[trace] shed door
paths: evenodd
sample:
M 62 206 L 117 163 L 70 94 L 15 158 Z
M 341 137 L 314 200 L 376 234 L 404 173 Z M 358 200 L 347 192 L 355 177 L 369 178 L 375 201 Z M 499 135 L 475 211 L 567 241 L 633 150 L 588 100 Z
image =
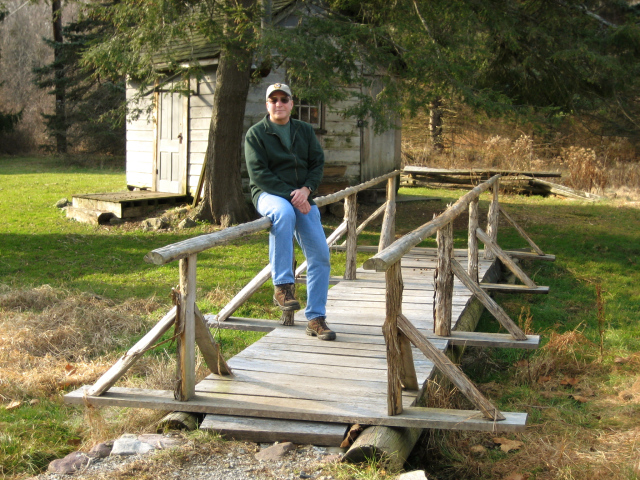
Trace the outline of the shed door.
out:
M 186 159 L 185 151 L 186 135 L 183 131 L 183 108 L 184 98 L 178 92 L 160 92 L 159 101 L 158 149 L 157 168 L 156 172 L 157 178 L 157 191 L 168 193 L 182 193 L 183 174 L 186 170 L 184 163 Z

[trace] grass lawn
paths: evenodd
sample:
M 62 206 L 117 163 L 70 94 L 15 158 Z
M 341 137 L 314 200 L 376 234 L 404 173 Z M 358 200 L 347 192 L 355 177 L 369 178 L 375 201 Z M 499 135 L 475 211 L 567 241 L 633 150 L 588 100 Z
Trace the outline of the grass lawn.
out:
M 486 478 L 575 479 L 636 479 L 640 460 L 640 288 L 640 207 L 617 200 L 593 204 L 537 197 L 501 196 L 502 204 L 544 251 L 557 255 L 556 263 L 526 262 L 523 268 L 538 284 L 552 287 L 549 296 L 496 294 L 496 300 L 520 324 L 543 336 L 544 347 L 534 352 L 470 349 L 462 366 L 485 393 L 503 409 L 530 413 L 528 432 L 509 437 L 523 444 L 505 453 L 489 434 L 433 432 L 425 436 L 409 461 L 438 479 Z M 112 408 L 89 412 L 60 403 L 63 392 L 92 381 L 151 327 L 170 305 L 169 290 L 178 283 L 177 262 L 160 267 L 142 261 L 149 250 L 216 229 L 208 224 L 184 231 L 145 232 L 132 223 L 115 226 L 93 226 L 68 220 L 54 205 L 57 200 L 76 194 L 120 191 L 126 186 L 121 160 L 111 159 L 96 165 L 48 157 L 0 157 L 0 366 L 0 478 L 21 478 L 42 471 L 51 459 L 123 431 L 150 428 L 158 413 L 142 411 L 134 420 L 127 410 Z M 263 232 L 198 255 L 198 304 L 203 312 L 215 313 L 267 263 L 267 233 Z M 400 189 L 400 194 L 435 196 L 442 201 L 398 203 L 398 236 L 424 223 L 464 193 L 459 190 Z M 173 369 L 171 344 L 155 348 L 119 384 L 168 389 Z M 279 312 L 271 305 L 271 285 L 266 285 L 235 315 L 277 319 Z M 219 340 L 227 357 L 260 337 L 252 333 L 223 332 Z M 507 249 L 527 245 L 508 224 L 500 222 L 499 244 Z M 467 245 L 465 219 L 456 222 L 456 248 Z M 360 244 L 377 244 L 377 227 L 371 226 L 362 234 Z M 344 271 L 344 254 L 333 254 L 333 276 Z M 485 313 L 479 328 L 498 332 L 498 323 Z M 335 473 L 342 478 L 355 478 L 362 474 L 346 468 Z M 329 214 L 323 219 L 327 232 L 340 222 Z M 481 196 L 481 215 L 487 211 L 489 195 Z M 377 479 L 387 477 L 383 470 L 376 470 Z M 360 265 L 368 255 L 359 254 Z M 435 245 L 432 238 L 422 244 Z

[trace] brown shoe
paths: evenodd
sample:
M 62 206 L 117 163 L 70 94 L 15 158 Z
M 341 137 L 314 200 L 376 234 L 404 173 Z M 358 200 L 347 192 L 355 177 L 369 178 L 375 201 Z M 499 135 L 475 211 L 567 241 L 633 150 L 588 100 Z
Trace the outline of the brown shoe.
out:
M 275 305 L 279 307 L 283 311 L 290 311 L 299 310 L 301 307 L 299 302 L 295 299 L 294 292 L 294 284 L 282 284 L 275 286 L 275 291 L 273 299 Z
M 325 321 L 325 317 L 318 317 L 314 319 L 309 321 L 306 328 L 306 334 L 310 336 L 317 336 L 321 340 L 334 340 L 336 337 L 336 333 L 329 329 Z

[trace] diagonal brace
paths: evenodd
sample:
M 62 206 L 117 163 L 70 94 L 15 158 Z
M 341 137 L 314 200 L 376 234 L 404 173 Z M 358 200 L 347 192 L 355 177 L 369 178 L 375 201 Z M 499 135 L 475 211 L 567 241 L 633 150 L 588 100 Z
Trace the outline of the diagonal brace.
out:
M 403 332 L 416 347 L 420 349 L 427 358 L 432 361 L 439 370 L 452 381 L 452 382 L 482 413 L 487 419 L 498 421 L 506 419 L 501 412 L 487 399 L 482 394 L 465 374 L 442 352 L 433 346 L 429 341 L 404 315 L 400 314 L 397 319 L 398 328 Z
M 523 331 L 519 328 L 502 308 L 483 290 L 471 278 L 460 264 L 452 257 L 451 264 L 452 271 L 458 278 L 480 301 L 498 321 L 503 327 L 509 331 L 514 339 L 523 341 L 528 339 Z
M 481 228 L 477 228 L 476 233 L 479 239 L 484 243 L 486 247 L 490 248 L 509 270 L 527 286 L 534 289 L 537 285 L 529 278 L 523 270 L 518 267 L 511 257 L 494 242 Z
M 508 222 L 513 226 L 523 239 L 527 241 L 531 247 L 538 255 L 543 256 L 545 255 L 543 251 L 537 246 L 524 230 L 504 209 L 500 204 L 499 206 L 499 210 L 503 215 Z

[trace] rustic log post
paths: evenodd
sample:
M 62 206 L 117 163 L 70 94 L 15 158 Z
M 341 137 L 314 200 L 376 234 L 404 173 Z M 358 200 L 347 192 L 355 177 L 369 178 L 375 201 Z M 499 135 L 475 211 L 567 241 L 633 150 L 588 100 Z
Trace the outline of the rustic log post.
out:
M 493 420 L 504 420 L 505 418 L 497 408 L 487 399 L 481 394 L 470 379 L 442 352 L 433 346 L 426 337 L 420 333 L 416 327 L 412 325 L 404 315 L 400 314 L 397 323 L 402 332 L 406 335 L 415 346 L 420 349 L 427 358 L 431 360 L 440 371 L 479 409 L 486 418 Z
M 387 180 L 386 193 L 386 207 L 381 229 L 381 233 L 379 241 L 378 251 L 380 251 L 392 244 L 395 238 L 395 224 L 396 202 L 396 177 L 392 177 Z
M 544 252 L 537 246 L 520 225 L 504 210 L 502 206 L 499 207 L 500 212 L 504 215 L 505 218 L 528 243 L 531 247 L 538 255 L 543 256 Z
M 402 403 L 402 392 L 401 377 L 403 370 L 402 354 L 400 343 L 398 336 L 397 318 L 401 313 L 402 297 L 403 285 L 400 262 L 396 262 L 385 272 L 386 288 L 386 314 L 385 321 L 382 328 L 386 346 L 388 377 L 388 415 L 392 416 L 400 414 L 403 410 Z
M 487 234 L 495 243 L 497 240 L 499 216 L 499 201 L 498 197 L 499 193 L 499 179 L 492 185 L 492 199 L 489 208 L 487 220 Z M 485 260 L 493 260 L 495 257 L 495 253 L 485 247 L 484 256 Z
M 477 283 L 472 280 L 457 261 L 454 258 L 451 265 L 454 273 L 460 280 L 476 297 L 499 322 L 516 340 L 527 340 L 527 336 L 522 331 L 511 319 L 507 314 Z
M 441 228 L 437 233 L 438 256 L 436 269 L 434 275 L 434 301 L 433 305 L 434 317 L 434 333 L 443 336 L 450 336 L 451 332 L 452 307 L 453 293 L 453 274 L 451 270 L 451 262 L 453 255 L 453 227 L 452 222 L 450 222 Z
M 178 308 L 178 317 L 176 322 L 177 344 L 177 376 L 174 394 L 175 399 L 179 401 L 187 401 L 195 395 L 195 322 L 196 278 L 196 268 L 197 254 L 191 254 L 187 258 L 181 259 L 179 264 L 180 276 L 180 304 Z
M 478 218 L 478 206 L 479 198 L 476 198 L 470 202 L 469 207 L 468 238 L 468 273 L 470 277 L 475 283 L 479 283 L 478 262 L 478 242 L 476 233 L 476 229 L 479 227 Z
M 476 231 L 478 237 L 485 245 L 485 251 L 489 250 L 493 251 L 507 268 L 513 272 L 515 276 L 523 282 L 527 287 L 535 288 L 536 284 L 529 278 L 523 270 L 519 268 L 510 256 L 503 250 L 479 227 Z
M 288 326 L 294 326 L 294 321 L 295 311 L 290 310 L 288 311 L 282 311 L 281 316 L 279 320 L 281 325 Z M 296 270 L 296 265 L 297 265 L 295 257 L 295 242 L 292 238 L 293 245 L 293 249 L 294 255 L 292 263 L 292 270 L 294 277 L 294 282 L 292 286 L 292 292 L 295 296 L 295 290 L 296 286 L 295 282 Z
M 344 220 L 347 224 L 346 255 L 346 266 L 344 276 L 344 280 L 356 280 L 357 248 L 357 196 L 355 193 L 345 198 L 344 204 L 345 208 Z

